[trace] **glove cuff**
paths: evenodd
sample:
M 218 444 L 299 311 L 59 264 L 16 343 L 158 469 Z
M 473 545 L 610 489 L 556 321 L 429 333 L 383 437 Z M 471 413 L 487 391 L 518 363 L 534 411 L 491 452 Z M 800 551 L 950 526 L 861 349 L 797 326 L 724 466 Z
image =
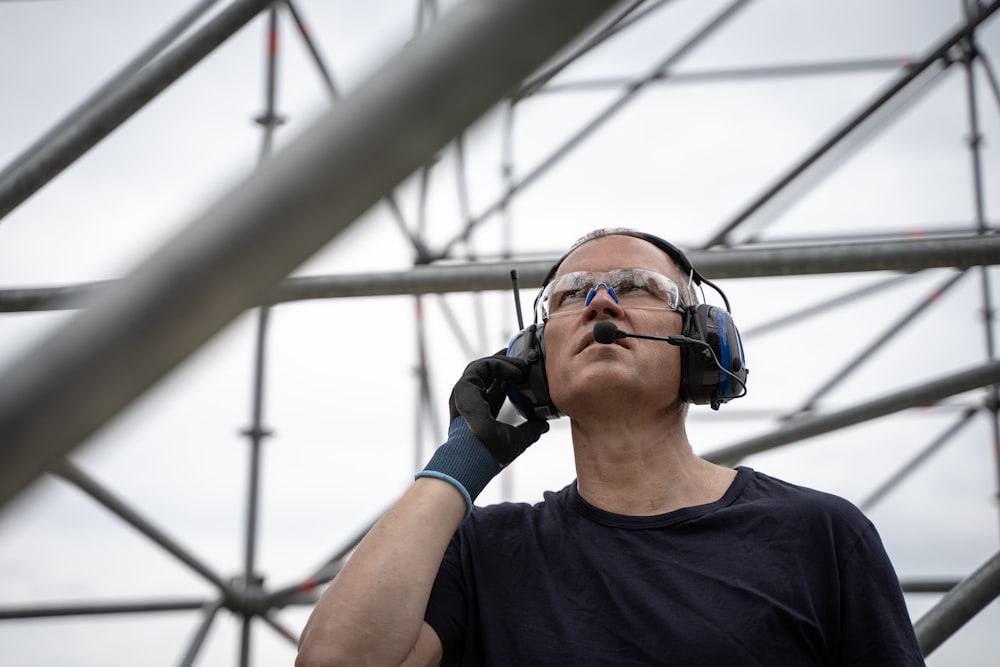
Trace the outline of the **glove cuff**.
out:
M 466 500 L 466 517 L 470 514 L 475 500 L 488 483 L 502 470 L 502 466 L 497 462 L 487 448 L 474 434 L 465 419 L 459 416 L 452 421 L 449 430 L 448 440 L 438 448 L 423 470 L 414 477 L 432 477 L 444 480 L 456 486 Z

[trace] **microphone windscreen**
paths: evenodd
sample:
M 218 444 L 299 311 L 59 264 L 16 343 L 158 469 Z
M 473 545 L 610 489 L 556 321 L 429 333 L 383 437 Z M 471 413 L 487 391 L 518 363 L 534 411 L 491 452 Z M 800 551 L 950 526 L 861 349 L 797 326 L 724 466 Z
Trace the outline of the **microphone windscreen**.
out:
M 610 344 L 614 342 L 618 336 L 618 327 L 611 321 L 604 320 L 599 322 L 594 326 L 593 333 L 593 337 L 596 342 L 604 344 Z

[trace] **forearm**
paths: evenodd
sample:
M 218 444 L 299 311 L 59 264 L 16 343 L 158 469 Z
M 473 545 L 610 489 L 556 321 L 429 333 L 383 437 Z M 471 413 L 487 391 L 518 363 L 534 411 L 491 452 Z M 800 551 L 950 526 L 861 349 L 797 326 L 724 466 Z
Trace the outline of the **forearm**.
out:
M 430 592 L 445 549 L 466 511 L 466 501 L 453 486 L 441 480 L 420 478 L 375 525 L 319 600 L 303 633 L 297 665 L 370 664 L 399 664 L 414 647 L 419 633 Z

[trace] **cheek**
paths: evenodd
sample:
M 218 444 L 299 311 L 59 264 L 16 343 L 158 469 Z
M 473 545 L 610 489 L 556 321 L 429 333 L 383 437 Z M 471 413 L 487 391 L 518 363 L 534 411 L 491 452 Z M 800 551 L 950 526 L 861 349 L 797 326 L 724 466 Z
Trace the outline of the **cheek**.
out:
M 557 330 L 547 327 L 544 333 L 543 344 L 545 369 L 550 395 L 555 403 L 555 396 L 552 392 L 565 385 L 564 378 L 560 376 L 558 368 L 566 368 L 567 352 L 565 342 L 565 337 Z

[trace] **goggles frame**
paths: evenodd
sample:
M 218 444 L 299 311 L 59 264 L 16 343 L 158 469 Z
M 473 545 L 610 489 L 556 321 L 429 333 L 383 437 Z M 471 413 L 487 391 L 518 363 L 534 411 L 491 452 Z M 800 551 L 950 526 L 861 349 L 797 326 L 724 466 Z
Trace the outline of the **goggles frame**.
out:
M 638 268 L 623 268 L 605 272 L 578 271 L 565 274 L 548 283 L 539 296 L 536 306 L 536 321 L 545 321 L 552 316 L 577 312 L 587 309 L 603 285 L 614 302 L 624 308 L 660 309 L 683 313 L 685 306 L 679 286 L 673 279 L 651 270 Z M 650 297 L 663 302 L 660 306 L 649 305 Z

